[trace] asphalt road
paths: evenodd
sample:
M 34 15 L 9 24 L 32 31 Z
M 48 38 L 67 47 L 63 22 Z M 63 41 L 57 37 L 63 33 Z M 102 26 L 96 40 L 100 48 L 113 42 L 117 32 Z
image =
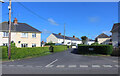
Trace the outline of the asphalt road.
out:
M 63 52 L 55 53 L 50 55 L 34 58 L 29 59 L 19 60 L 8 62 L 3 62 L 2 65 L 2 73 L 5 74 L 118 74 L 118 58 L 116 57 L 108 57 L 104 56 L 106 57 L 100 56 L 85 56 L 72 53 L 70 52 L 73 51 L 77 51 L 74 49 L 70 49 L 68 50 Z

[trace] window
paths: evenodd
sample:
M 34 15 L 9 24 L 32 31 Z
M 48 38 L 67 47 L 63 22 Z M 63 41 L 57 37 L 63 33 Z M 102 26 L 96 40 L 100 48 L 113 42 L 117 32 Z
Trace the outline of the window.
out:
M 36 47 L 36 44 L 32 44 L 32 47 Z
M 28 33 L 22 33 L 22 37 L 28 37 Z
M 9 33 L 7 32 L 3 32 L 3 37 L 8 37 Z
M 32 33 L 32 38 L 36 38 L 36 33 Z
M 3 43 L 3 46 L 8 46 L 8 43 Z
M 28 47 L 28 44 L 21 44 L 21 47 Z

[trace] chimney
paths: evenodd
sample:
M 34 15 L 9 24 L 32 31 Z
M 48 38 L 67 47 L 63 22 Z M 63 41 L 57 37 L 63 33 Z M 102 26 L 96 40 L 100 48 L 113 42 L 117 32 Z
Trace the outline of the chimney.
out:
M 13 23 L 15 24 L 19 24 L 18 23 L 17 20 L 18 22 L 17 18 L 15 18 Z
M 74 34 L 73 37 L 74 38 L 75 38 Z
M 61 35 L 61 33 L 58 34 Z

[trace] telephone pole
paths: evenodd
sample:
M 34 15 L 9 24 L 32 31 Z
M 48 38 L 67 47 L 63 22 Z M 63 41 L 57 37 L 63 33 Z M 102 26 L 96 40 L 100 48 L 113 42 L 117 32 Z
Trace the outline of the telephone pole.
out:
M 65 23 L 64 25 L 64 45 L 65 43 Z
M 8 42 L 9 40 L 8 45 L 9 43 L 8 50 L 8 57 L 9 61 L 11 58 L 11 0 L 9 0 L 9 4 L 8 8 L 9 10 L 9 38 Z

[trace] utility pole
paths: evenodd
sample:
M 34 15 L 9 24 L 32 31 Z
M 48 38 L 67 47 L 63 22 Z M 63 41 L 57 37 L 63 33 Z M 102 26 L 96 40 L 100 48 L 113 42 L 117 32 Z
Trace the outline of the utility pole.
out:
M 64 24 L 64 45 L 65 45 L 65 22 Z M 64 46 L 64 50 L 65 50 L 65 46 Z
M 9 40 L 8 45 L 9 43 L 8 50 L 8 57 L 9 61 L 11 58 L 11 0 L 9 0 L 9 4 L 8 8 L 9 10 L 9 38 L 8 42 Z

